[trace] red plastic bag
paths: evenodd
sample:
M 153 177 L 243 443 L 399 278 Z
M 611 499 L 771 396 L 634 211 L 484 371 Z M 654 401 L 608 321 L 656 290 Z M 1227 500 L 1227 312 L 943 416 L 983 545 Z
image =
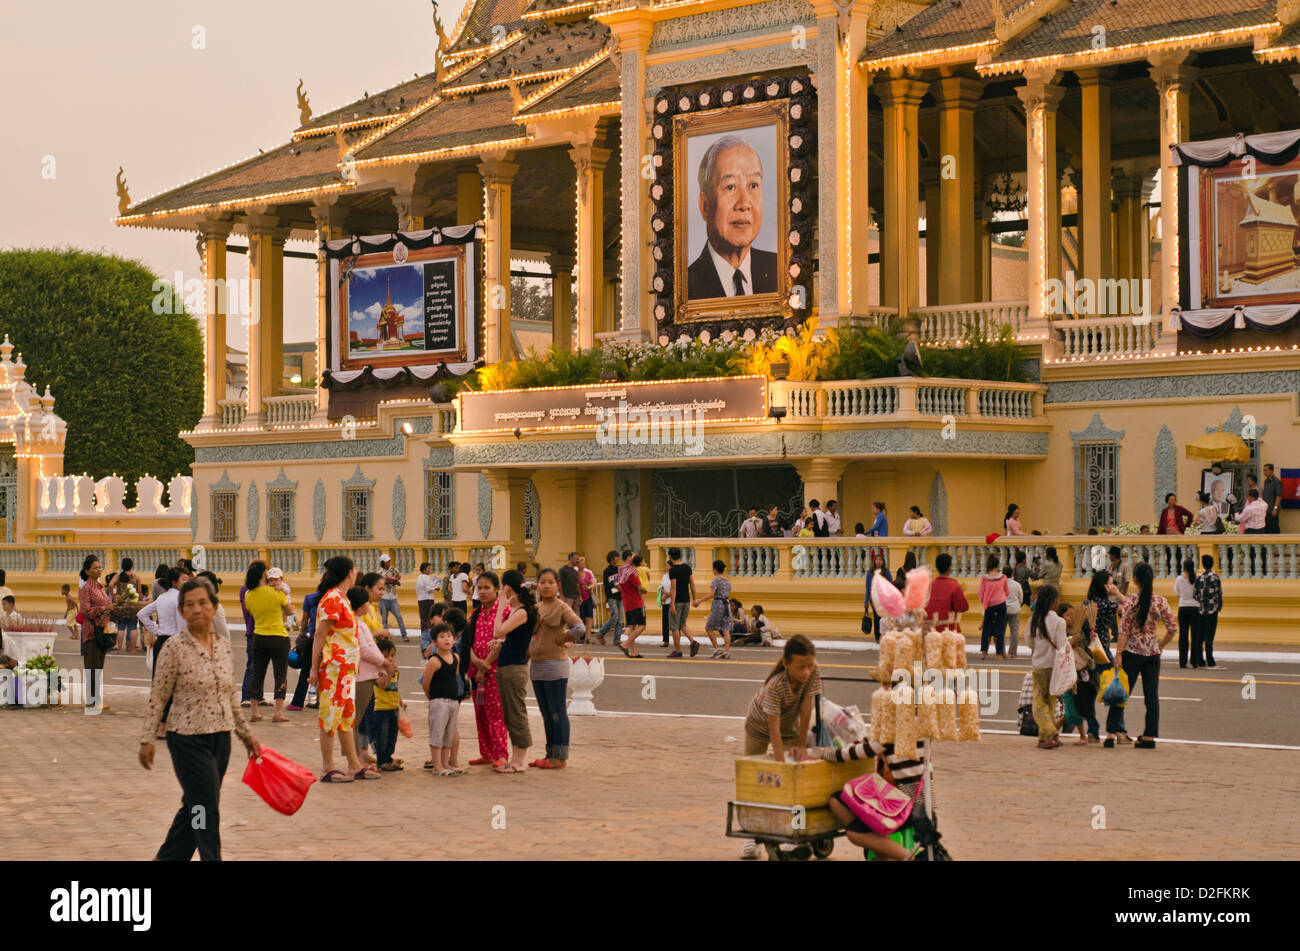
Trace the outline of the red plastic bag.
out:
M 249 760 L 242 778 L 271 808 L 285 815 L 293 815 L 304 803 L 309 786 L 317 780 L 314 773 L 305 767 L 265 746 L 261 746 L 259 758 Z
M 398 727 L 403 736 L 407 738 L 413 738 L 414 733 L 412 724 L 410 718 L 403 713 L 398 716 Z

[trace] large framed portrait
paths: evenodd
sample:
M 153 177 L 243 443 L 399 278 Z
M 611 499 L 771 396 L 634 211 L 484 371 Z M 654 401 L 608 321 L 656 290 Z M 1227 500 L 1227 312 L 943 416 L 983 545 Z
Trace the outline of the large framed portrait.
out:
M 675 310 L 678 322 L 768 315 L 784 310 L 789 284 L 785 235 L 788 107 L 785 102 L 768 102 L 675 117 L 676 156 L 675 261 Z
M 666 89 L 656 96 L 651 132 L 657 146 L 653 155 L 656 177 L 651 187 L 655 306 L 654 311 L 661 344 L 684 336 L 706 338 L 730 331 L 740 333 L 787 326 L 811 313 L 813 175 L 812 170 L 814 95 L 807 75 L 753 79 L 731 85 Z

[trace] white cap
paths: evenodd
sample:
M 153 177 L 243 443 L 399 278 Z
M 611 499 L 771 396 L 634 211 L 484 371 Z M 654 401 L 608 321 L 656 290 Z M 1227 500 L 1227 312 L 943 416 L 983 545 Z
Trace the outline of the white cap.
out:
M 267 578 L 282 578 L 283 574 L 282 569 L 278 567 L 271 567 L 267 572 Z
M 385 553 L 380 556 L 380 562 L 388 562 L 392 560 L 389 555 Z

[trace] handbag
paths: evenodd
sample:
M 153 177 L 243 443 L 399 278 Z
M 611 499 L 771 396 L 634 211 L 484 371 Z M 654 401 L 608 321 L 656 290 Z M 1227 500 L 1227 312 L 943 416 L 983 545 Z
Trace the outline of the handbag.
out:
M 872 633 L 872 622 L 868 613 L 864 612 L 861 623 L 861 630 L 864 635 L 870 636 Z
M 872 831 L 882 835 L 889 835 L 899 830 L 909 819 L 916 801 L 875 773 L 869 773 L 852 779 L 845 783 L 841 791 L 841 798 L 845 806 Z M 917 788 L 917 795 L 920 791 L 921 784 Z
M 1068 641 L 1056 651 L 1049 688 L 1050 694 L 1054 696 L 1062 695 L 1071 689 L 1077 681 L 1077 674 L 1074 663 L 1074 656 Z
M 1105 649 L 1096 633 L 1093 633 L 1088 647 L 1095 664 L 1105 664 L 1110 663 L 1110 658 L 1106 653 Z
M 93 631 L 94 641 L 99 648 L 106 651 L 116 646 L 116 625 L 110 621 L 108 624 L 98 624 L 94 626 Z
M 1089 649 L 1085 648 L 1082 644 L 1072 646 L 1073 659 L 1076 672 L 1091 669 L 1096 665 Z

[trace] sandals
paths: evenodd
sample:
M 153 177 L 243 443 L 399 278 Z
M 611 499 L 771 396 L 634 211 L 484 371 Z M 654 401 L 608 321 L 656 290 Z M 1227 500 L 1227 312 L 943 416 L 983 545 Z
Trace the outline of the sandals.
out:
M 332 769 L 324 774 L 319 781 L 322 783 L 350 783 L 354 781 L 354 778 L 345 774 L 342 770 Z
M 390 772 L 401 771 L 405 768 L 394 761 L 392 762 L 386 763 L 379 766 L 378 769 L 383 772 Z
M 1134 744 L 1135 748 L 1140 749 L 1154 749 L 1156 746 L 1156 741 L 1153 739 L 1143 739 L 1139 738 Z
M 278 723 L 283 722 L 290 722 L 292 718 L 282 715 L 276 715 L 272 717 L 272 722 Z
M 631 658 L 633 655 L 629 651 L 627 647 L 621 644 L 616 645 L 627 657 Z
M 470 766 L 489 765 L 495 763 L 490 757 L 480 757 L 469 761 L 468 765 Z
M 262 714 L 251 715 L 250 720 L 252 722 L 262 722 L 265 718 Z
M 373 765 L 366 765 L 353 776 L 354 780 L 378 780 L 382 778 L 380 773 Z
M 547 768 L 547 761 L 544 759 L 539 759 L 527 764 L 531 768 Z
M 561 769 L 568 768 L 564 765 L 555 765 L 548 760 L 541 760 L 536 763 L 531 765 L 535 765 L 543 769 Z
M 434 770 L 436 765 L 433 761 L 427 761 L 423 763 L 422 768 L 426 770 Z
M 525 772 L 525 769 L 514 765 L 510 763 L 506 763 L 505 765 L 494 767 L 494 772 L 502 774 L 520 774 Z
M 700 649 L 700 643 L 692 639 L 689 651 L 689 656 L 693 658 L 697 655 Z

